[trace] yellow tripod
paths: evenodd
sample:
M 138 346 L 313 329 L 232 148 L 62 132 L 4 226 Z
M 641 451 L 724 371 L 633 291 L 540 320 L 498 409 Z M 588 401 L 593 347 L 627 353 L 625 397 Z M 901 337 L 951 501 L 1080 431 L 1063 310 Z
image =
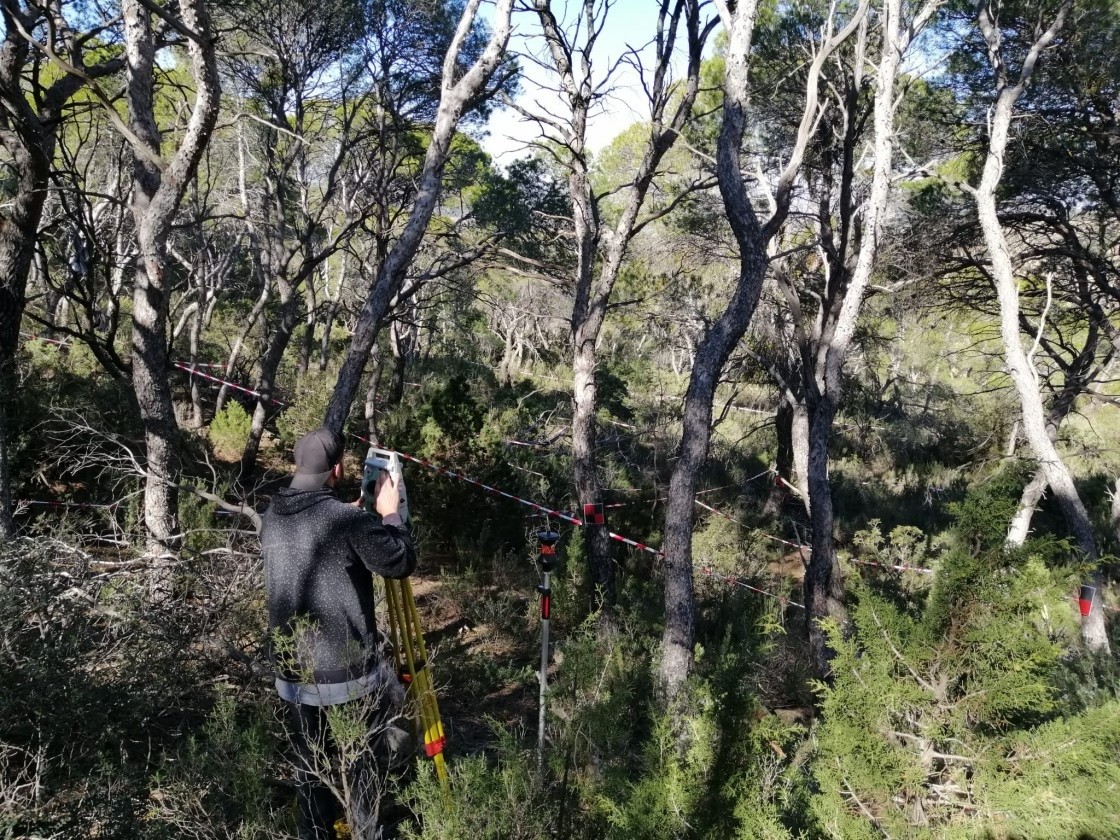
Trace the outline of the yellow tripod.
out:
M 398 674 L 405 683 L 418 712 L 418 727 L 423 738 L 426 755 L 433 759 L 437 776 L 443 789 L 447 791 L 447 773 L 443 753 L 446 739 L 430 674 L 417 606 L 410 579 L 384 579 L 389 629 L 389 638 Z M 407 500 L 404 493 L 403 474 L 399 458 L 395 452 L 371 448 L 364 467 L 363 483 L 366 510 L 372 510 L 376 481 L 381 470 L 386 470 L 401 489 L 401 515 L 407 520 Z
M 441 786 L 446 790 L 447 774 L 443 753 L 446 740 L 427 662 L 427 656 L 420 625 L 419 616 L 410 579 L 384 579 L 389 620 L 390 638 L 398 672 L 406 683 L 418 710 L 419 726 L 423 736 L 425 752 L 433 761 Z

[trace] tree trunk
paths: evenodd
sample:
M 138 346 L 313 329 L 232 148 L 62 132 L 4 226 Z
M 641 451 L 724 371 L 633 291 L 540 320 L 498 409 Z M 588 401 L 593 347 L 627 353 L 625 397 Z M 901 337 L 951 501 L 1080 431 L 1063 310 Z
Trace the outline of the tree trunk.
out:
M 5 207 L 0 229 L 0 404 L 0 491 L 0 542 L 14 537 L 10 468 L 12 431 L 7 411 L 15 391 L 15 358 L 19 345 L 19 331 L 26 300 L 26 285 L 34 257 L 36 239 L 46 194 L 54 136 L 53 130 L 46 130 L 27 102 L 21 79 L 22 70 L 27 57 L 28 47 L 9 22 L 0 54 L 0 99 L 9 113 L 0 114 L 0 142 L 9 156 L 16 176 L 16 195 Z
M 315 286 L 315 271 L 308 275 L 306 280 L 307 288 L 306 300 L 307 310 L 305 318 L 305 329 L 302 337 L 298 371 L 298 377 L 301 381 L 306 375 L 310 365 L 310 361 L 315 345 L 316 313 L 318 307 Z M 326 274 L 327 268 L 324 264 L 322 271 Z
M 711 409 L 715 388 L 726 360 L 743 335 L 757 306 L 768 262 L 767 245 L 788 216 L 794 182 L 800 171 L 809 139 L 818 119 L 818 88 L 822 67 L 834 50 L 848 39 L 867 11 L 862 5 L 849 23 L 835 32 L 831 16 L 808 74 L 802 118 L 790 157 L 777 183 L 770 218 L 761 226 L 743 180 L 741 152 L 749 96 L 748 62 L 757 6 L 756 0 L 744 0 L 735 5 L 717 5 L 728 36 L 724 74 L 724 109 L 717 147 L 716 174 L 727 217 L 739 250 L 739 280 L 727 309 L 700 342 L 695 353 L 685 405 L 681 452 L 671 484 L 676 483 L 679 495 L 666 512 L 665 570 L 666 628 L 663 637 L 663 656 L 660 676 L 662 689 L 670 703 L 677 697 L 691 669 L 695 636 L 694 605 L 691 600 L 692 584 L 691 541 L 693 498 L 682 495 L 693 490 L 709 446 Z
M 119 57 L 94 65 L 84 65 L 83 41 L 73 41 L 74 32 L 58 33 L 51 27 L 56 47 L 71 59 L 78 56 L 84 67 L 84 77 L 63 73 L 48 87 L 29 92 L 25 83 L 29 46 L 20 31 L 37 32 L 48 6 L 28 3 L 25 11 L 18 2 L 3 3 L 4 36 L 0 50 L 0 143 L 8 156 L 7 166 L 15 187 L 14 195 L 4 203 L 0 220 L 0 402 L 5 416 L 0 417 L 0 541 L 13 535 L 10 460 L 12 427 L 7 408 L 15 391 L 15 358 L 19 345 L 19 332 L 26 301 L 26 286 L 35 256 L 36 246 L 63 107 L 88 81 L 119 71 L 124 62 Z M 44 75 L 27 74 L 38 85 Z M 39 113 L 32 108 L 33 101 L 41 105 Z
M 149 10 L 137 0 L 122 1 L 128 61 L 126 78 L 131 129 L 146 147 L 147 155 L 136 150 L 133 156 L 133 188 L 132 211 L 135 223 L 138 253 L 135 269 L 132 320 L 132 382 L 144 429 L 147 462 L 143 506 L 149 553 L 158 555 L 177 548 L 179 531 L 177 513 L 178 433 L 170 389 L 167 347 L 167 324 L 169 296 L 165 278 L 167 223 L 153 212 L 152 203 L 161 184 L 161 172 L 151 155 L 159 156 L 161 137 L 154 118 L 154 85 L 155 49 Z
M 0 368 L 0 544 L 13 539 L 15 535 L 15 525 L 13 517 L 13 508 L 10 477 L 11 445 L 7 432 L 8 428 L 7 412 L 15 391 L 12 385 L 12 377 L 7 370 Z
M 820 620 L 828 618 L 846 625 L 848 615 L 843 603 L 843 583 L 835 552 L 833 505 L 828 477 L 829 445 L 834 419 L 843 388 L 843 369 L 874 266 L 889 196 L 893 159 L 895 86 L 904 46 L 901 23 L 901 0 L 884 0 L 881 25 L 881 45 L 873 110 L 874 128 L 874 157 L 872 181 L 861 222 L 855 217 L 852 222 L 861 225 L 858 254 L 845 285 L 841 276 L 849 271 L 846 262 L 837 261 L 834 281 L 843 293 L 831 300 L 819 346 L 812 355 L 818 365 L 804 381 L 809 418 L 808 487 L 813 530 L 812 549 L 804 581 L 807 628 L 811 661 L 819 679 L 829 679 L 831 654 Z M 843 149 L 846 156 L 855 153 L 850 142 Z M 840 201 L 843 207 L 852 207 L 850 198 Z M 855 120 L 854 109 L 849 109 L 848 120 Z M 847 178 L 842 189 L 849 189 Z
M 268 340 L 268 344 L 259 364 L 259 375 L 254 387 L 258 395 L 247 440 L 242 454 L 240 470 L 243 479 L 253 474 L 267 419 L 273 408 L 273 396 L 276 384 L 276 376 L 299 319 L 299 296 L 287 281 L 278 279 L 277 284 L 281 291 L 281 307 L 278 321 Z
M 794 475 L 793 412 L 793 408 L 788 400 L 780 398 L 775 414 L 776 454 L 774 468 L 774 480 L 769 483 L 769 492 L 763 512 L 766 517 L 779 516 L 788 491 L 782 481 L 793 483 Z
M 1012 520 L 1004 543 L 1009 547 L 1021 547 L 1029 535 L 1033 515 L 1048 486 L 1045 471 L 1037 469 L 1023 491 L 1020 500 L 1017 510 Z
M 748 60 L 757 5 L 754 0 L 744 0 L 736 10 L 734 21 L 724 21 L 729 36 L 724 83 L 725 103 L 717 149 L 717 178 L 726 213 L 739 249 L 739 279 L 727 308 L 698 345 L 685 397 L 679 458 L 671 478 L 665 519 L 664 560 L 666 625 L 663 633 L 660 684 L 668 705 L 675 703 L 693 667 L 696 625 L 692 557 L 692 538 L 695 494 L 699 473 L 707 459 L 711 430 L 712 405 L 717 384 L 727 359 L 744 334 L 757 305 L 767 264 L 766 241 L 741 176 L 741 148 L 746 118 Z
M 1004 156 L 1015 104 L 1028 85 L 1038 58 L 1060 30 L 1073 2 L 1066 0 L 1047 29 L 1036 40 L 1024 60 L 1018 81 L 1013 87 L 1006 81 L 1006 70 L 999 51 L 999 37 L 988 15 L 988 6 L 978 5 L 979 23 L 994 58 L 999 79 L 999 91 L 990 119 L 989 146 L 980 184 L 973 193 L 991 265 L 991 274 L 1000 306 L 1000 326 L 1007 367 L 1021 404 L 1023 433 L 1060 507 L 1079 549 L 1090 562 L 1097 562 L 1099 554 L 1090 519 L 1077 491 L 1072 475 L 1047 432 L 1047 423 L 1037 376 L 1022 346 L 1019 316 L 1019 296 L 1011 256 L 998 215 L 996 191 L 1002 176 Z M 1102 609 L 1097 605 L 1081 623 L 1082 638 L 1090 651 L 1108 653 L 1109 646 Z M 1099 589 L 1101 578 L 1099 569 L 1093 578 Z
M 192 365 L 198 363 L 199 344 L 204 320 L 206 315 L 201 301 L 192 318 L 189 339 L 189 360 Z M 191 405 L 191 426 L 195 429 L 201 429 L 204 424 L 202 403 L 201 382 L 199 377 L 191 376 L 190 381 Z M 200 290 L 200 294 L 204 294 L 205 290 L 204 285 Z
M 261 317 L 267 304 L 270 292 L 270 284 L 266 279 L 263 284 L 262 291 L 249 314 L 230 351 L 223 373 L 226 379 L 231 378 L 238 361 L 245 342 Z M 219 412 L 224 408 L 229 397 L 229 386 L 224 384 L 219 389 L 215 405 L 215 413 Z
M 835 410 L 831 395 L 822 395 L 810 411 L 808 474 L 808 489 L 811 502 L 812 548 L 804 579 L 806 631 L 809 642 L 810 660 L 819 678 L 827 678 L 830 674 L 831 652 L 827 644 L 827 638 L 819 623 L 821 619 L 828 618 L 844 626 L 849 622 L 844 602 L 843 578 L 838 564 L 833 533 L 834 515 L 828 472 L 830 439 Z
M 649 128 L 641 160 L 616 223 L 608 232 L 601 227 L 599 197 L 594 193 L 586 144 L 587 120 L 597 94 L 588 57 L 594 49 L 599 32 L 590 19 L 608 14 L 610 4 L 584 3 L 587 28 L 570 39 L 553 12 L 550 0 L 536 0 L 533 5 L 538 15 L 560 90 L 568 108 L 563 129 L 564 165 L 568 171 L 576 261 L 570 335 L 573 371 L 573 476 L 581 507 L 603 503 L 596 462 L 596 347 L 609 302 L 629 244 L 645 224 L 638 221 L 661 160 L 674 145 L 685 123 L 689 120 L 698 87 L 702 49 L 708 30 L 701 31 L 698 5 L 677 0 L 661 0 L 657 21 L 656 60 L 650 74 L 642 79 L 651 104 Z M 586 547 L 593 588 L 592 608 L 609 611 L 614 605 L 615 589 L 610 541 L 604 527 L 589 526 Z M 684 22 L 689 60 L 686 79 L 675 99 L 666 85 L 675 41 Z M 605 240 L 605 253 L 599 254 Z
M 811 514 L 811 495 L 809 491 L 809 467 L 810 435 L 809 412 L 803 402 L 798 401 L 793 404 L 790 427 L 790 442 L 793 458 L 793 473 L 792 484 L 799 491 L 802 503 L 807 513 Z
M 1114 483 L 1111 494 L 1110 517 L 1110 522 L 1114 539 L 1120 542 L 1120 477 L 1114 479 Z
M 375 347 L 372 354 L 368 388 L 366 393 L 365 404 L 365 416 L 369 439 L 375 442 L 379 441 L 380 435 L 377 419 L 377 408 L 378 394 L 384 366 L 382 362 L 382 358 Z
M 602 493 L 597 472 L 595 453 L 596 438 L 595 415 L 597 400 L 597 385 L 594 373 L 596 358 L 593 341 L 581 341 L 577 338 L 575 342 L 577 347 L 573 365 L 573 408 L 572 437 L 573 469 L 577 495 L 581 506 L 602 503 Z M 592 611 L 610 610 L 615 602 L 615 589 L 613 561 L 608 530 L 605 526 L 589 525 L 584 528 L 586 550 L 592 588 L 590 604 Z
M 31 269 L 38 226 L 42 213 L 49 167 L 43 157 L 42 148 L 26 147 L 14 132 L 3 131 L 3 143 L 7 151 L 13 154 L 19 184 L 17 196 L 10 204 L 0 229 L 0 404 L 0 525 L 0 542 L 14 537 L 10 464 L 12 448 L 12 431 L 7 407 L 13 404 L 15 392 L 15 358 L 19 345 L 19 332 L 24 305 L 27 278 Z
M 1024 489 L 1016 512 L 1009 527 L 1005 542 L 1008 547 L 1021 547 L 1029 536 L 1031 521 L 1039 503 L 1044 495 L 1048 485 L 1045 471 L 1038 468 Z M 1066 375 L 1068 380 L 1047 415 L 1047 434 L 1051 441 L 1056 444 L 1061 425 L 1072 410 L 1076 397 L 1082 388 L 1080 379 Z M 1095 348 L 1087 348 L 1090 356 L 1095 353 Z
M 341 253 L 341 264 L 336 288 L 325 311 L 322 335 L 320 341 L 319 372 L 325 372 L 328 364 L 331 334 L 334 322 L 337 316 L 346 282 L 349 254 L 346 250 Z
M 504 55 L 509 35 L 512 0 L 498 0 L 491 22 L 491 36 L 480 58 L 463 74 L 458 62 L 461 49 L 471 30 L 479 5 L 479 0 L 468 0 L 444 62 L 441 97 L 411 212 L 402 232 L 382 263 L 359 316 L 349 349 L 342 365 L 324 417 L 324 425 L 337 433 L 341 433 L 361 382 L 363 371 L 390 303 L 400 289 L 410 265 L 421 243 L 439 198 L 443 171 L 451 152 L 451 143 L 455 130 L 466 107 L 482 94 Z
M 178 432 L 169 383 L 167 331 L 169 292 L 166 275 L 167 241 L 175 213 L 204 150 L 217 118 L 220 89 L 208 13 L 204 0 L 180 0 L 181 23 L 196 36 L 187 39 L 196 94 L 191 116 L 174 157 L 166 164 L 160 156 L 162 138 L 156 123 L 154 98 L 155 40 L 149 8 L 138 0 L 122 0 L 122 14 L 125 29 L 126 87 L 133 153 L 133 211 L 138 248 L 133 299 L 132 332 L 133 386 L 144 427 L 147 460 L 144 499 L 144 518 L 151 553 L 162 554 L 177 547 L 179 541 L 177 509 L 178 459 Z M 162 592 L 165 580 L 153 581 Z

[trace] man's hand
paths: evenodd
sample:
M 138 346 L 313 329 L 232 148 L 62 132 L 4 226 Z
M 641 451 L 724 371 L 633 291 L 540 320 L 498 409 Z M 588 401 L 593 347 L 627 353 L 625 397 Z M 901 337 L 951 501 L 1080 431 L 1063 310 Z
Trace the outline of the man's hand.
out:
M 398 514 L 400 501 L 399 490 L 388 471 L 381 470 L 375 489 L 375 510 L 383 517 Z

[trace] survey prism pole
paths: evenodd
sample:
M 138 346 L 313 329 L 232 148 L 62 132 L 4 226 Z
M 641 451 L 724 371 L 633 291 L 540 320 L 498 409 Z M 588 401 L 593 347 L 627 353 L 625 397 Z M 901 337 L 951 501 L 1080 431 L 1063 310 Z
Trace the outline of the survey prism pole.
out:
M 545 746 L 547 677 L 549 657 L 549 627 L 551 607 L 551 575 L 555 567 L 556 553 L 556 546 L 559 536 L 557 532 L 546 530 L 537 533 L 537 538 L 540 544 L 538 562 L 542 576 L 542 581 L 538 588 L 541 598 L 541 663 L 539 677 L 538 761 L 538 771 L 543 770 L 543 759 Z

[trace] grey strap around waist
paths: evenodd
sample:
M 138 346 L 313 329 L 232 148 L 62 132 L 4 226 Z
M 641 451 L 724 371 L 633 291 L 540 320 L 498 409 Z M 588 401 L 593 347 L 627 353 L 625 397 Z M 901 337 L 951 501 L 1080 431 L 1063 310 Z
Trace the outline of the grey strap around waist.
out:
M 282 700 L 314 706 L 331 706 L 359 699 L 382 689 L 387 685 L 388 680 L 395 678 L 391 670 L 383 664 L 376 664 L 370 672 L 357 678 L 341 682 L 306 684 L 293 682 L 277 677 L 275 681 L 276 688 Z

